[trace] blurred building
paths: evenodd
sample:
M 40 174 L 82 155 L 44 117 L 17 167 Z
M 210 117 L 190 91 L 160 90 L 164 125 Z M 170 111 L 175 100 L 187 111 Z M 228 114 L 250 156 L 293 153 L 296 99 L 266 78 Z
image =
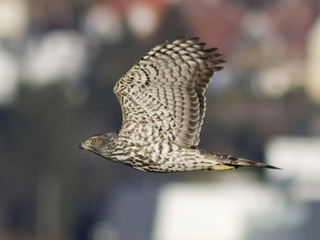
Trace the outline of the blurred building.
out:
M 306 68 L 307 72 L 306 77 L 306 88 L 308 92 L 311 97 L 316 103 L 320 103 L 320 72 L 319 68 L 320 56 L 320 18 L 317 19 L 317 20 L 310 30 L 309 33 L 307 40 L 307 55 Z
M 282 224 L 285 208 L 285 199 L 277 189 L 258 182 L 256 178 L 252 178 L 242 179 L 237 176 L 230 176 L 222 182 L 224 183 L 190 183 L 178 183 L 169 185 L 163 188 L 160 192 L 155 221 L 153 240 L 193 239 L 206 240 L 212 239 L 231 240 L 239 240 L 250 239 L 251 236 L 263 232 L 273 232 L 268 239 L 275 239 L 276 232 L 280 230 L 278 226 Z

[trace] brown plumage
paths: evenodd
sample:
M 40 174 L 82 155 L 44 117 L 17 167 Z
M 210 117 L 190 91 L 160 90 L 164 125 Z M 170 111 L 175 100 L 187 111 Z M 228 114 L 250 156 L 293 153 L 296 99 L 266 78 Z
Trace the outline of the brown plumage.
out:
M 223 54 L 215 52 L 218 48 L 204 49 L 205 44 L 198 42 L 199 38 L 182 37 L 172 42 L 166 42 L 153 48 L 140 59 L 115 85 L 114 92 L 118 99 L 122 108 L 123 120 L 121 130 L 117 133 L 109 133 L 92 136 L 80 144 L 79 146 L 108 159 L 125 164 L 142 171 L 167 172 L 205 170 L 225 170 L 248 166 L 277 169 L 273 166 L 227 155 L 211 152 L 198 148 L 200 132 L 206 108 L 206 100 L 204 94 L 213 74 L 223 68 L 217 65 L 226 61 L 218 57 Z

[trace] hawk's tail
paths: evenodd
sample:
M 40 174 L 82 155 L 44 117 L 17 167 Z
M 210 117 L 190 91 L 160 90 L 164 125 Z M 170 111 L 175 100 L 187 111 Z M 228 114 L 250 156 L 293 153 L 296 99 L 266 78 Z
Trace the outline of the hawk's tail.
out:
M 218 160 L 218 162 L 222 163 L 223 165 L 230 166 L 234 167 L 236 169 L 239 167 L 254 167 L 265 168 L 282 170 L 281 168 L 266 164 L 249 160 L 240 158 L 233 157 L 231 156 L 227 156 L 227 158 L 223 158 Z
M 208 154 L 214 157 L 214 159 L 218 162 L 222 164 L 220 165 L 219 165 L 211 167 L 212 170 L 223 170 L 236 169 L 240 167 L 252 167 L 265 168 L 282 170 L 283 169 L 274 166 L 262 163 L 249 160 L 241 158 L 239 158 L 229 155 L 225 155 L 206 151 L 206 155 Z

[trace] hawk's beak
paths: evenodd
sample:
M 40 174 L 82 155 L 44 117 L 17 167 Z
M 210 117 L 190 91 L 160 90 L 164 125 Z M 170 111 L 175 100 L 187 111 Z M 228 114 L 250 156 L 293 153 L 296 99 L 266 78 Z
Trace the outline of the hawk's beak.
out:
M 78 147 L 80 148 L 78 149 L 84 149 L 83 144 L 83 143 L 84 142 L 80 143 Z

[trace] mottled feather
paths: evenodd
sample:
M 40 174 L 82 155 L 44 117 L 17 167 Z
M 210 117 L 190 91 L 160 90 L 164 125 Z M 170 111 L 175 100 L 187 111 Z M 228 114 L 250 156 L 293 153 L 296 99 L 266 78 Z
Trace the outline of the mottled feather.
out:
M 212 76 L 216 72 L 223 68 L 216 65 L 222 63 L 226 60 L 217 58 L 222 55 L 216 52 L 217 48 L 204 50 L 205 44 L 198 42 L 200 38 L 191 38 L 183 37 L 170 43 L 166 42 L 155 47 L 142 57 L 117 83 L 114 89 L 115 93 L 122 105 L 123 117 L 124 122 L 129 121 L 134 113 L 130 107 L 128 95 L 143 96 L 143 99 L 135 99 L 142 109 L 144 115 L 150 115 L 150 112 L 159 111 L 167 111 L 169 116 L 165 114 L 151 114 L 150 120 L 160 120 L 165 124 L 169 124 L 173 131 L 176 143 L 181 146 L 188 147 L 196 147 L 200 141 L 199 137 L 206 107 L 206 101 L 204 94 Z M 157 106 L 156 110 L 153 106 Z

